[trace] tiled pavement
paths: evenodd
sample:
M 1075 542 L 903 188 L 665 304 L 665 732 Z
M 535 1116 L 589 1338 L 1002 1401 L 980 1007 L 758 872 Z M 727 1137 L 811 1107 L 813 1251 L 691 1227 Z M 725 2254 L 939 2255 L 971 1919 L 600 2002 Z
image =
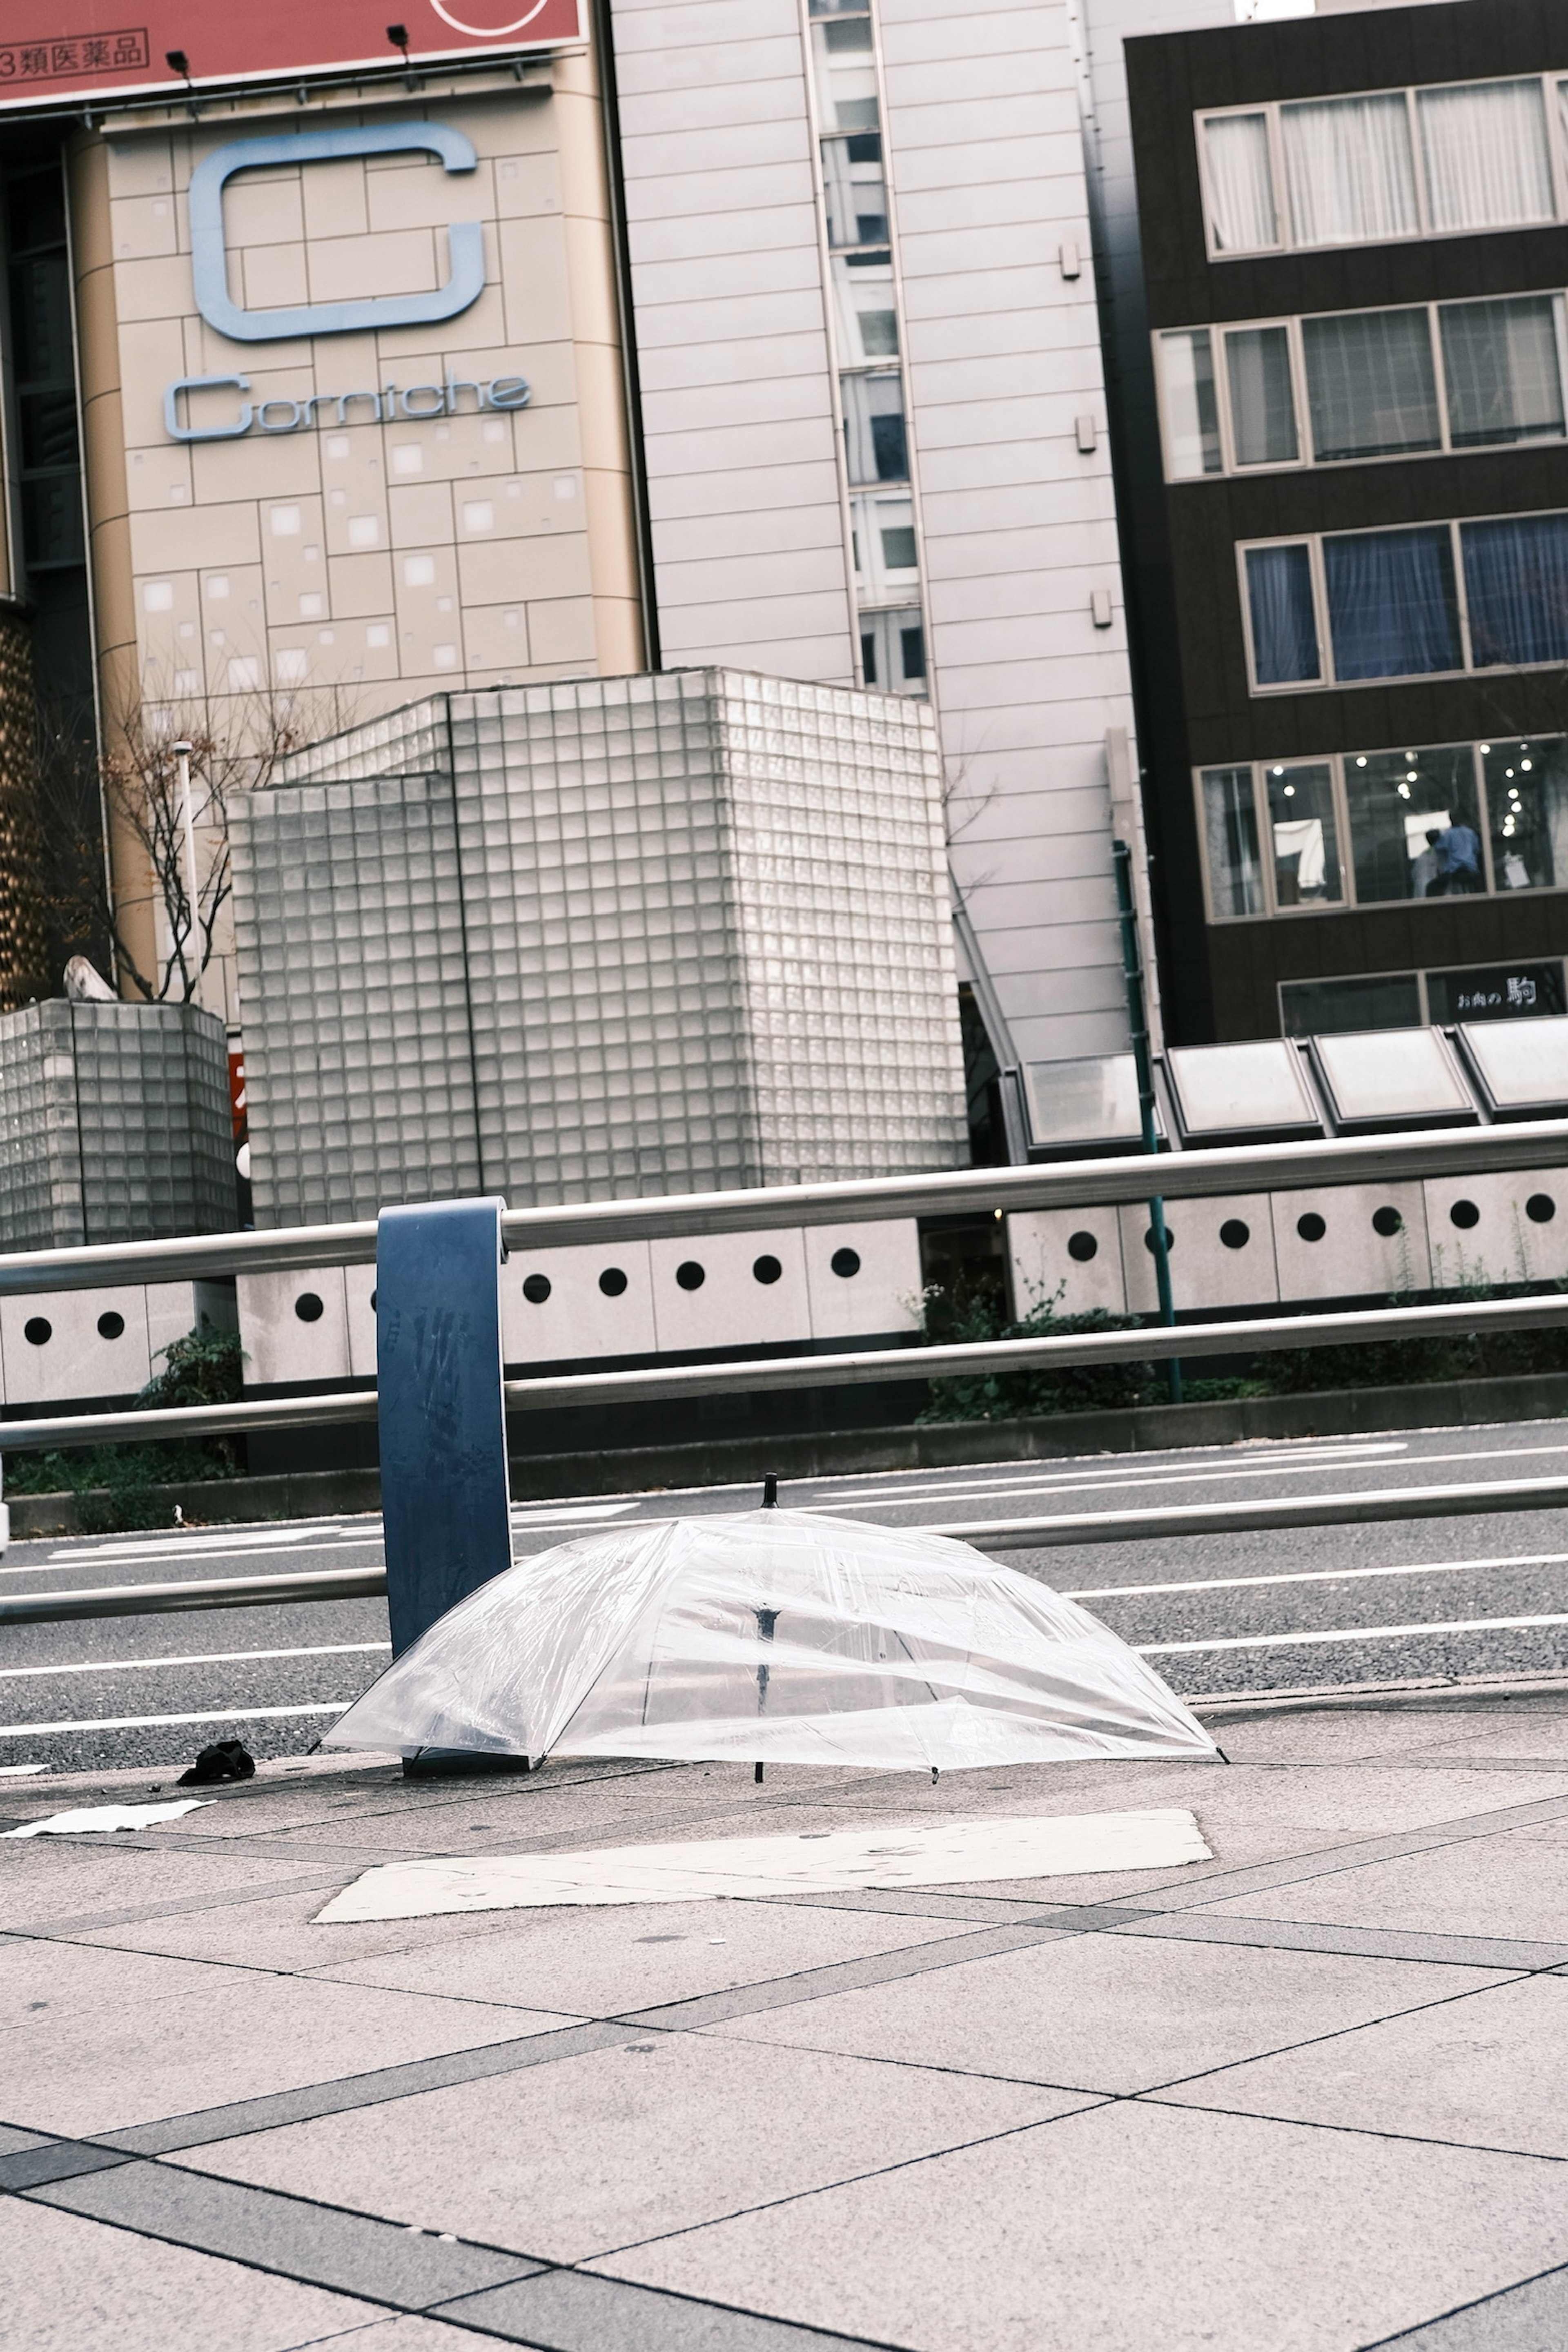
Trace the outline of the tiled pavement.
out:
M 487 2337 L 566 2352 L 821 2352 L 859 2346 L 939 2352 L 1562 2352 L 1568 2344 L 1568 1706 L 1559 1698 L 1253 1717 L 1224 1727 L 1231 1763 L 1011 1769 L 942 1781 L 774 1771 L 761 1791 L 736 1768 L 552 1767 L 536 1780 L 405 1784 L 392 1767 L 273 1771 L 173 1826 L 137 1836 L 0 1845 L 0 2265 L 6 2350 L 458 2352 Z M 1087 1812 L 1149 1803 L 1191 1805 L 1216 1858 L 1184 1869 L 916 1894 L 524 1912 L 319 1927 L 311 1915 L 364 1865 L 405 1855 L 558 1849 L 967 1811 Z M 88 1784 L 0 1784 L 12 1819 L 87 1801 Z M 145 1797 L 146 1776 L 120 1776 L 110 1795 Z

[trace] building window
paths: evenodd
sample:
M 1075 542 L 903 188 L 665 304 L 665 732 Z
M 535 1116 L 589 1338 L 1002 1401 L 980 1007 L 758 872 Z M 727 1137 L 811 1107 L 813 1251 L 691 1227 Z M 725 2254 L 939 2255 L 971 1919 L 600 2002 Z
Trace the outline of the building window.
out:
M 1568 513 L 1558 512 L 1345 533 L 1241 547 L 1244 615 L 1254 692 L 1380 681 L 1510 667 L 1555 667 L 1568 660 Z
M 1215 917 L 1256 916 L 1265 912 L 1253 774 L 1249 768 L 1205 772 L 1201 781 L 1203 825 L 1212 906 Z
M 1247 764 L 1201 771 L 1197 784 L 1211 919 L 1568 887 L 1568 738 L 1550 737 L 1325 756 L 1318 759 Z
M 879 485 L 910 485 L 913 469 L 900 358 L 902 349 L 889 196 L 882 141 L 876 31 L 868 0 L 806 0 L 823 216 L 831 288 L 839 418 L 842 432 L 862 681 L 886 691 L 924 693 L 926 631 L 919 601 L 921 564 L 914 499 L 910 488 L 890 497 L 871 495 Z
M 1281 982 L 1279 988 L 1282 1034 L 1291 1037 L 1338 1034 L 1371 1030 L 1561 1014 L 1564 1009 L 1563 971 L 1560 960 L 1509 966 L 1359 975 L 1315 981 Z
M 1565 84 L 1548 75 L 1352 95 L 1201 114 L 1197 119 L 1210 254 L 1218 259 L 1288 247 L 1310 248 L 1518 228 L 1563 218 L 1563 128 L 1558 114 Z
M 1165 333 L 1158 339 L 1159 366 L 1158 374 L 1168 478 L 1193 479 L 1225 470 L 1210 331 L 1205 329 Z
M 1564 438 L 1564 300 L 1560 292 L 1494 299 L 1315 316 L 1235 327 L 1163 331 L 1155 337 L 1168 478 L 1177 481 L 1222 471 L 1372 461 Z
M 1321 674 L 1310 549 L 1307 542 L 1247 549 L 1245 562 L 1254 679 L 1259 687 L 1318 682 Z

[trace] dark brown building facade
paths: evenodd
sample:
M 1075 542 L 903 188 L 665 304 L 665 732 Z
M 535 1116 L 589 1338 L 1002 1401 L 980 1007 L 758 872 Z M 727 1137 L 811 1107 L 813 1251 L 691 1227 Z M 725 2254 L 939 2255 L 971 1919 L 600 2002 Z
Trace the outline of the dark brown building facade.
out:
M 1165 555 L 1142 566 L 1137 604 L 1166 691 L 1142 727 L 1173 1034 L 1195 1042 L 1563 1011 L 1568 892 L 1568 16 L 1537 0 L 1458 0 L 1458 5 L 1348 14 L 1130 41 L 1127 58 L 1164 480 Z

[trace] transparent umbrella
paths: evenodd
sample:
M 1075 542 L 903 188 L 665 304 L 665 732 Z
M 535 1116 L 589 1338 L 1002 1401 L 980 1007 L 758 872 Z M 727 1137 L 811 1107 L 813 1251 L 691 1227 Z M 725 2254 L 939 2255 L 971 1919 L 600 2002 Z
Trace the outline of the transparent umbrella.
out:
M 599 1531 L 520 1562 L 454 1607 L 394 1663 L 324 1737 L 322 1746 L 416 1755 L 428 1748 L 542 1759 L 549 1754 L 945 1769 L 1057 1759 L 1219 1755 L 1199 1723 L 1136 1654 L 1081 1607 L 959 1542 L 921 1531 L 863 1526 L 813 1513 L 768 1508 Z

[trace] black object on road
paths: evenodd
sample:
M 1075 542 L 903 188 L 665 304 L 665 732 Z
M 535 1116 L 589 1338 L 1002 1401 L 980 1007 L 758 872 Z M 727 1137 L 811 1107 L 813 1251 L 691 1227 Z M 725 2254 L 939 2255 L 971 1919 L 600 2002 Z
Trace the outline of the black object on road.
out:
M 195 1764 L 179 1776 L 178 1785 L 204 1785 L 248 1780 L 255 1776 L 255 1760 L 238 1739 L 226 1739 L 208 1745 L 200 1751 Z

